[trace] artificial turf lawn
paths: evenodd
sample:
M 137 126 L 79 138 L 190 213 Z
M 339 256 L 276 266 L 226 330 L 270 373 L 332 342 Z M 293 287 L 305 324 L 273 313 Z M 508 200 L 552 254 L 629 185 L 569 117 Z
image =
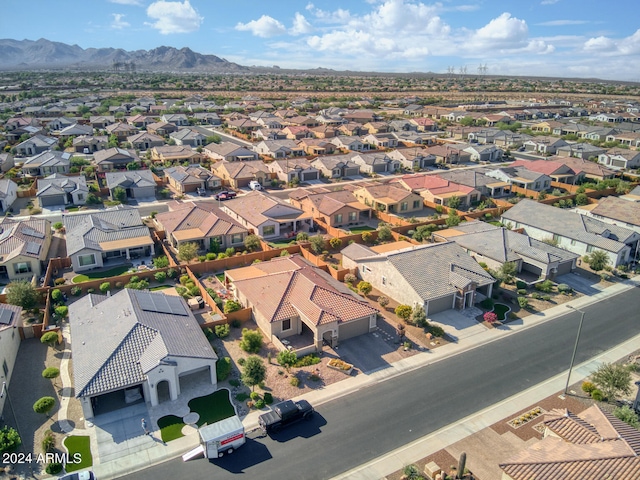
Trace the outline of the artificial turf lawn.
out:
M 80 463 L 65 463 L 65 469 L 68 472 L 72 472 L 91 467 L 93 464 L 92 455 L 90 449 L 90 440 L 89 436 L 78 436 L 75 435 L 65 438 L 63 442 L 69 453 L 69 458 L 74 459 L 74 454 L 80 453 Z
M 158 421 L 158 425 L 160 429 L 161 437 L 165 443 L 175 439 L 183 437 L 182 429 L 186 424 L 182 421 L 182 417 L 178 417 L 173 415 L 166 415 L 168 416 L 161 417 Z
M 376 230 L 375 228 L 368 226 L 364 225 L 366 226 L 361 226 L 351 227 L 349 228 L 350 232 L 354 233 L 358 233 L 368 231 L 372 231 Z
M 221 420 L 232 416 L 236 413 L 230 399 L 228 389 L 221 389 L 209 395 L 192 399 L 188 404 L 190 410 L 199 414 L 199 419 L 197 423 L 198 428 L 205 424 L 211 424 Z
M 129 271 L 131 267 L 127 265 L 123 265 L 109 270 L 97 272 L 88 272 L 90 273 L 76 275 L 72 280 L 73 283 L 80 283 L 95 279 L 99 279 L 122 275 L 123 274 Z
M 499 321 L 501 321 L 505 319 L 507 312 L 509 312 L 511 308 L 506 305 L 498 303 L 496 303 L 493 310 L 496 314 Z

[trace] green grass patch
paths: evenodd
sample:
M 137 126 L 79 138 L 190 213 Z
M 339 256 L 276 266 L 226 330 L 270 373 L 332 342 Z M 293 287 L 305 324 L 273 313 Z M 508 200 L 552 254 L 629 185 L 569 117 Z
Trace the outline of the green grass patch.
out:
M 372 231 L 377 229 L 372 227 L 365 225 L 361 226 L 358 226 L 352 227 L 349 229 L 351 233 L 359 233 L 367 231 Z
M 79 436 L 73 435 L 64 439 L 63 443 L 67 449 L 71 458 L 74 458 L 74 454 L 79 454 L 81 461 L 78 463 L 69 463 L 65 464 L 65 469 L 68 473 L 94 466 L 90 447 L 90 436 Z
M 215 275 L 218 280 L 220 281 L 220 283 L 224 284 L 225 274 L 223 273 L 219 273 Z
M 158 421 L 158 425 L 160 429 L 161 437 L 165 443 L 175 439 L 183 437 L 182 429 L 185 425 L 181 418 L 173 415 L 166 415 L 168 416 L 161 417 Z
M 175 287 L 175 285 L 159 285 L 161 286 L 156 286 L 149 289 L 151 291 L 158 291 L 166 289 Z
M 268 245 L 273 248 L 277 249 L 279 248 L 283 248 L 291 246 L 291 240 L 289 241 L 269 242 Z
M 226 389 L 221 389 L 207 396 L 195 398 L 188 402 L 189 409 L 199 414 L 199 419 L 197 423 L 198 428 L 205 424 L 211 424 L 221 420 L 232 416 L 236 413 L 230 399 L 229 391 Z
M 95 272 L 88 272 L 90 273 L 76 275 L 72 280 L 73 283 L 80 283 L 95 279 L 100 279 L 112 277 L 121 275 L 128 272 L 131 267 L 126 265 L 122 265 L 105 271 Z
M 507 314 L 510 310 L 510 309 L 511 308 L 506 305 L 500 303 L 496 303 L 493 310 L 496 314 L 499 321 L 501 321 L 505 319 Z

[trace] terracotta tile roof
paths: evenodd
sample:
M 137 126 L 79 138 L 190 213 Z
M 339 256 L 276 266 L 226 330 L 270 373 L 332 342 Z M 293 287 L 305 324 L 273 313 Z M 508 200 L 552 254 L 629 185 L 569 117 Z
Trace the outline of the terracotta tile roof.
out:
M 563 168 L 566 164 L 561 161 L 539 160 L 532 161 L 524 160 L 518 160 L 509 165 L 512 167 L 524 166 L 531 171 L 537 172 L 542 174 L 551 175 Z M 576 174 L 580 172 L 573 172 Z
M 466 195 L 474 190 L 472 187 L 467 186 L 455 183 L 435 175 L 408 175 L 401 177 L 401 183 L 404 183 L 412 191 L 417 192 L 425 190 L 429 191 L 434 195 L 440 195 L 445 193 L 456 192 Z
M 389 184 L 381 184 L 377 185 L 371 185 L 362 187 L 362 189 L 368 192 L 370 196 L 381 201 L 385 200 L 396 201 L 400 201 L 406 198 L 412 193 L 400 187 Z
M 169 235 L 175 232 L 189 230 L 193 230 L 195 235 L 194 239 L 200 239 L 203 237 L 208 237 L 234 234 L 239 233 L 246 233 L 248 230 L 216 206 L 205 202 L 199 202 L 196 204 L 189 202 L 182 205 L 178 208 L 168 212 L 157 214 L 156 219 L 157 223 L 161 225 Z
M 306 219 L 311 217 L 301 210 L 274 196 L 258 191 L 253 191 L 243 196 L 229 200 L 223 206 L 224 210 L 243 219 L 250 224 L 257 227 L 270 220 L 278 221 L 278 219 L 285 220 Z

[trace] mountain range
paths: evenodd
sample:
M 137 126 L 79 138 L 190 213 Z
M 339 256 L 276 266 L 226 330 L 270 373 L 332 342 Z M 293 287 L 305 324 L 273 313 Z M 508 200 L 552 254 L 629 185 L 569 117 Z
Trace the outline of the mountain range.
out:
M 226 73 L 241 73 L 250 71 L 249 67 L 242 66 L 213 55 L 205 55 L 195 52 L 188 48 L 177 49 L 173 47 L 162 46 L 151 50 L 128 51 L 114 48 L 90 48 L 84 49 L 78 46 L 42 39 L 36 41 L 24 40 L 0 39 L 0 70 L 57 69 L 112 70 L 117 64 L 121 68 L 134 69 L 138 71 L 172 71 Z

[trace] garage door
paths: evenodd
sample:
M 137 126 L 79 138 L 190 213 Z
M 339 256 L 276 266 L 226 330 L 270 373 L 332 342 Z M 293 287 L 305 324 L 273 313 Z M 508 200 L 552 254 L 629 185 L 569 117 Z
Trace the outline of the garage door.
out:
M 39 197 L 40 204 L 42 207 L 53 206 L 57 206 L 64 205 L 64 198 L 60 196 L 54 195 L 55 196 L 51 196 Z
M 313 180 L 317 180 L 318 178 L 318 172 L 309 172 L 303 174 L 303 180 L 306 181 Z
M 561 275 L 569 273 L 571 273 L 571 268 L 574 262 L 570 261 L 558 265 L 558 271 L 556 275 Z
M 386 164 L 380 164 L 378 165 L 374 165 L 373 168 L 374 172 L 381 173 L 386 171 Z
M 542 268 L 529 264 L 523 264 L 523 265 L 522 269 L 535 275 L 541 276 L 542 274 Z
M 355 337 L 369 332 L 369 317 L 362 319 L 340 324 L 339 329 L 338 335 L 339 341 L 343 341 L 347 339 Z

